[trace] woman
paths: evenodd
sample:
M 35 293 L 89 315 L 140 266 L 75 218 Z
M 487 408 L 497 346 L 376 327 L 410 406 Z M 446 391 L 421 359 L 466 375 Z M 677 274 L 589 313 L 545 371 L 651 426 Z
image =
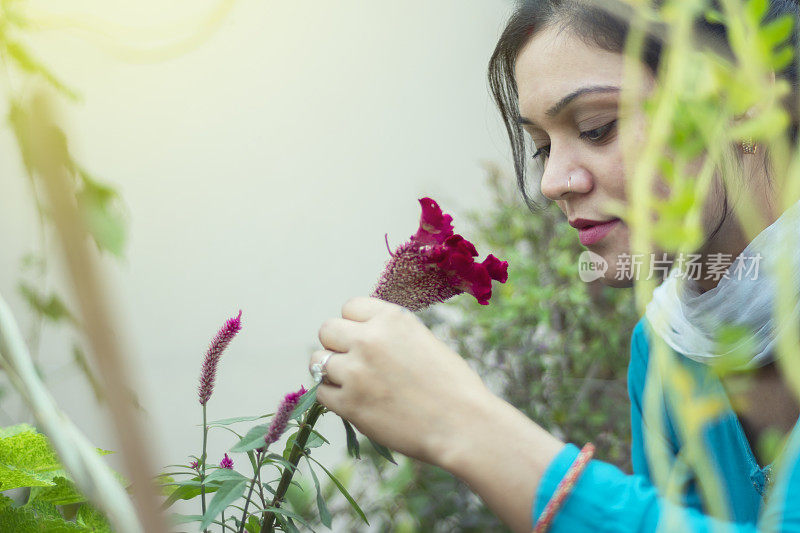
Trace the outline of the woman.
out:
M 358 297 L 344 303 L 342 317 L 325 321 L 318 333 L 324 349 L 312 354 L 311 365 L 328 356 L 326 378 L 317 391 L 319 402 L 355 424 L 361 432 L 401 453 L 444 468 L 468 484 L 502 521 L 518 532 L 529 532 L 579 453 L 577 446 L 560 441 L 487 389 L 478 375 L 452 350 L 432 334 L 412 313 L 378 299 Z M 654 324 L 674 349 L 674 360 L 713 392 L 725 389 L 707 370 L 702 350 L 694 350 L 691 340 L 700 338 L 702 319 L 731 307 L 714 295 L 742 298 L 741 285 L 701 275 L 690 292 L 676 292 L 674 275 L 662 284 L 633 332 L 628 380 L 631 404 L 633 476 L 599 460 L 590 460 L 552 523 L 552 531 L 653 531 L 669 510 L 686 511 L 680 531 L 704 531 L 716 524 L 738 531 L 756 531 L 756 526 L 800 531 L 800 406 L 771 359 L 769 337 L 759 353 L 753 387 L 742 395 L 751 406 L 738 417 L 729 406 L 743 398 L 730 394 L 722 415 L 706 424 L 704 444 L 722 484 L 727 524 L 711 517 L 692 476 L 680 502 L 669 501 L 655 489 L 644 447 L 658 447 L 676 462 L 683 445 L 674 428 L 675 419 L 666 405 L 666 423 L 660 428 L 642 417 L 643 394 Z M 619 275 L 618 258 L 629 251 L 627 226 L 607 209 L 612 201 L 626 202 L 625 171 L 616 129 L 627 24 L 605 13 L 575 0 L 544 0 L 522 3 L 507 24 L 490 63 L 490 82 L 511 138 L 519 186 L 525 196 L 525 130 L 535 146 L 534 157 L 542 162 L 541 193 L 559 206 L 587 249 L 603 257 L 610 266 L 602 280 L 610 286 L 631 287 L 633 278 Z M 795 222 L 775 209 L 766 151 L 745 142 L 736 149 L 742 189 L 761 216 L 763 233 Z M 748 248 L 748 241 L 730 207 L 726 189 L 718 179 L 704 211 L 703 271 L 711 254 L 725 253 L 734 258 Z M 755 453 L 759 436 L 769 426 L 791 435 L 784 469 L 776 481 L 775 500 L 767 508 L 762 500 L 770 470 Z M 656 39 L 647 39 L 643 56 L 647 74 L 643 91 L 652 89 L 661 52 Z M 672 315 L 660 323 L 664 304 L 706 313 L 687 325 Z M 797 16 L 797 4 L 788 0 L 771 1 L 769 19 L 786 12 Z M 698 30 L 724 44 L 721 27 L 699 21 Z M 797 74 L 792 66 L 777 74 L 797 86 Z M 679 334 L 662 327 L 673 323 Z

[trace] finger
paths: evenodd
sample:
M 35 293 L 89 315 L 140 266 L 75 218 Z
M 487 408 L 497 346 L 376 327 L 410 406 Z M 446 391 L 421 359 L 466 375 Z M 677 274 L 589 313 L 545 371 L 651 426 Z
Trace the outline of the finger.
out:
M 402 306 L 373 297 L 367 297 L 359 296 L 349 299 L 342 307 L 342 317 L 353 321 L 362 322 L 366 322 L 381 312 L 393 308 L 397 308 L 405 310 Z
M 361 324 L 353 321 L 342 318 L 332 318 L 323 323 L 318 332 L 318 337 L 323 347 L 335 352 L 345 353 L 349 351 L 353 344 L 358 333 L 358 329 Z
M 326 376 L 323 379 L 323 384 L 327 383 L 337 385 L 342 385 L 345 371 L 344 369 L 347 365 L 345 354 L 338 354 L 330 350 L 317 350 L 312 353 L 309 364 L 309 372 L 311 372 L 311 366 L 320 362 L 329 354 L 331 354 L 325 365 Z
M 316 397 L 317 401 L 325 407 L 330 410 L 343 417 L 344 393 L 342 388 L 338 386 L 329 384 L 322 383 L 317 387 Z

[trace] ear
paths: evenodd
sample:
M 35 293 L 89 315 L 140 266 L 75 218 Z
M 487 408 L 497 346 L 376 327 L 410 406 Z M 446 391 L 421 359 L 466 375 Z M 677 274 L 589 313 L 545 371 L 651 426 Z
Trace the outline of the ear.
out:
M 735 116 L 733 120 L 738 121 L 743 119 L 748 120 L 754 117 L 760 109 L 768 107 L 769 102 L 760 102 L 748 108 L 742 115 Z M 777 80 L 776 74 L 774 71 L 770 71 L 766 80 L 769 85 L 771 91 L 775 89 L 776 80 Z M 794 100 L 794 96 L 790 95 L 786 97 Z M 788 100 L 784 102 L 784 104 L 788 103 Z

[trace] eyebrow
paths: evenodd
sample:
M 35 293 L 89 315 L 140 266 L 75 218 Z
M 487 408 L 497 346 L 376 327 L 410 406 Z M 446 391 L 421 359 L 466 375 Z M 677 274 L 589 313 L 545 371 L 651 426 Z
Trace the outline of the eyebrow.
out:
M 607 86 L 600 85 L 596 86 L 589 86 L 578 89 L 567 95 L 546 111 L 545 115 L 551 118 L 556 116 L 568 105 L 574 100 L 582 95 L 594 93 L 620 92 L 620 87 L 616 86 Z M 530 125 L 535 125 L 531 120 L 521 116 L 517 119 L 519 124 Z

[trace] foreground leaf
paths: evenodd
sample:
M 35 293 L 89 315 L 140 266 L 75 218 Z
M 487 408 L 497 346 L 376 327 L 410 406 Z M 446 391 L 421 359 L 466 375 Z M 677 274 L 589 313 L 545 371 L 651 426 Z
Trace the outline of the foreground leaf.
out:
M 206 529 L 216 518 L 219 514 L 223 511 L 232 503 L 243 496 L 247 485 L 247 479 L 240 481 L 232 480 L 224 483 L 216 492 L 208 505 L 207 510 L 203 518 L 200 529 Z
M 234 452 L 246 452 L 266 445 L 264 439 L 269 430 L 269 424 L 263 424 L 251 428 L 243 438 L 232 447 L 229 451 Z
M 392 463 L 397 465 L 396 461 L 395 461 L 391 452 L 388 448 L 376 442 L 369 438 L 369 441 L 377 453 Z
M 330 529 L 331 527 L 332 519 L 328 508 L 322 495 L 319 482 L 313 467 L 307 457 L 306 457 L 316 490 L 316 499 L 321 522 Z
M 320 466 L 337 487 L 350 504 L 352 508 L 356 511 L 364 522 L 369 526 L 369 523 L 364 512 L 352 497 L 340 481 L 323 465 L 318 461 L 309 455 L 305 456 L 310 459 Z
M 269 414 L 253 416 L 246 416 L 227 418 L 214 421 L 208 422 L 207 426 L 224 426 L 229 425 L 235 423 L 247 421 L 253 421 L 269 417 L 274 415 L 274 413 L 269 413 Z M 202 423 L 197 425 L 202 426 Z
M 356 459 L 360 459 L 360 447 L 357 436 L 353 427 L 346 419 L 342 418 L 343 423 L 346 431 L 347 444 L 348 450 L 349 455 L 356 458 Z
M 173 505 L 177 500 L 190 500 L 200 495 L 201 493 L 201 489 L 199 483 L 196 485 L 183 485 L 179 486 L 173 491 L 170 494 L 162 505 L 162 509 L 166 509 Z M 217 486 L 205 486 L 205 493 L 207 494 L 212 493 L 217 491 L 219 487 Z

